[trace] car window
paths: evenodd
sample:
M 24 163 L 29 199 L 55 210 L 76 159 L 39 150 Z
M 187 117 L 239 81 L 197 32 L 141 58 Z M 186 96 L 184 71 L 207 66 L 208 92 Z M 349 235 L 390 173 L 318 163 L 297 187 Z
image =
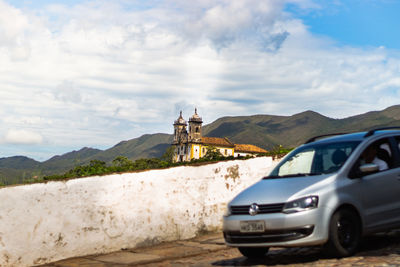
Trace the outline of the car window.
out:
M 344 163 L 354 149 L 352 146 L 343 146 L 339 147 L 330 147 L 324 150 L 322 154 L 321 153 L 322 160 L 322 164 L 321 164 L 323 172 L 330 173 L 338 170 Z
M 374 164 L 378 165 L 379 169 L 379 171 L 383 171 L 389 169 L 393 167 L 393 160 L 392 153 L 388 139 L 385 138 L 377 141 L 368 146 L 361 154 L 359 160 L 359 164 L 360 166 L 364 164 L 374 163 Z
M 396 136 L 398 137 L 395 137 L 396 143 L 397 141 L 398 148 L 400 151 L 400 136 Z
M 288 155 L 271 173 L 269 177 L 274 177 L 306 175 L 312 175 L 332 173 L 338 171 L 344 163 L 360 142 L 349 141 L 347 142 L 328 143 L 318 144 L 313 144 L 300 147 Z
M 307 150 L 299 152 L 295 157 L 294 157 L 281 166 L 279 169 L 278 175 L 281 176 L 300 173 L 310 173 L 315 152 L 315 150 Z

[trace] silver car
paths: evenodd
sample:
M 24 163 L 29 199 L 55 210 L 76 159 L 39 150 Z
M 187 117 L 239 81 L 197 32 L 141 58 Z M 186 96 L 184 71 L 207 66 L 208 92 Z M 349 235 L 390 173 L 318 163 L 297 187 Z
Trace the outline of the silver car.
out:
M 400 227 L 400 130 L 392 130 L 399 127 L 373 129 L 372 131 L 347 134 L 337 134 L 313 138 L 291 152 L 275 167 L 269 175 L 240 193 L 229 203 L 223 219 L 223 229 L 225 241 L 228 246 L 237 247 L 245 257 L 259 257 L 265 255 L 270 247 L 286 247 L 323 245 L 326 252 L 335 257 L 345 257 L 355 253 L 363 235 Z

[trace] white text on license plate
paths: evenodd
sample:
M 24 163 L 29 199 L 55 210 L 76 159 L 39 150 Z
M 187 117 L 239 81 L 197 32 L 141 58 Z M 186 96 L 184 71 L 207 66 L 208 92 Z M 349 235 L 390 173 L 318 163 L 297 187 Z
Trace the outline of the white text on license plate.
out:
M 260 220 L 262 221 L 241 221 L 240 224 L 240 232 L 246 233 L 263 232 L 265 231 L 265 226 L 264 221 Z

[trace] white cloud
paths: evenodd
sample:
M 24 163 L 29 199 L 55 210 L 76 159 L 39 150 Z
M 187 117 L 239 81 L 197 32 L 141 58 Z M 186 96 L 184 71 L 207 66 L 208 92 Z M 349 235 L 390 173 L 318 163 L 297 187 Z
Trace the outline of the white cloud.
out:
M 60 85 L 56 87 L 54 94 L 55 94 L 56 99 L 66 102 L 77 103 L 81 102 L 81 96 L 79 91 L 76 87 L 72 82 L 65 81 L 60 84 Z
M 30 27 L 29 26 L 28 20 L 21 11 L 8 5 L 4 2 L 0 2 L 0 8 L 1 12 L 0 21 L 0 42 L 1 46 L 11 46 L 19 43 L 20 42 L 24 41 L 25 33 L 26 29 Z
M 334 117 L 342 117 L 384 108 L 399 101 L 399 73 L 400 55 L 382 48 L 356 48 L 336 46 L 334 40 L 312 35 L 303 23 L 284 10 L 285 3 L 289 2 L 305 9 L 323 8 L 310 0 L 270 1 L 246 0 L 156 1 L 154 6 L 136 6 L 137 1 L 91 1 L 69 5 L 51 5 L 35 10 L 18 9 L 0 0 L 0 129 L 33 129 L 40 134 L 41 139 L 36 136 L 36 144 L 45 141 L 51 147 L 72 146 L 76 149 L 82 146 L 111 146 L 120 141 L 136 137 L 143 133 L 172 132 L 172 124 L 181 108 L 189 117 L 197 105 L 205 123 L 226 115 L 272 114 L 289 115 L 309 109 Z M 11 141 L 13 135 L 3 132 Z
M 42 143 L 43 141 L 43 137 L 38 133 L 28 130 L 27 130 L 10 129 L 7 133 L 5 137 L 5 143 L 11 144 L 22 145 L 37 145 Z

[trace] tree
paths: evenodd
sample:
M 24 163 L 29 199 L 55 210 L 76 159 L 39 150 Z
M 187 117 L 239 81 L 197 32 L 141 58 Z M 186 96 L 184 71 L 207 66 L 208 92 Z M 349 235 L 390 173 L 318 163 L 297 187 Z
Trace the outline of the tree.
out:
M 172 163 L 174 154 L 175 147 L 173 146 L 171 146 L 167 148 L 165 152 L 161 157 L 161 160 L 169 163 Z
M 143 158 L 135 161 L 133 164 L 135 170 L 155 169 L 157 169 L 163 166 L 161 166 L 162 161 L 160 159 L 156 158 L 151 158 L 149 159 Z
M 124 156 L 119 156 L 112 161 L 113 165 L 113 166 L 116 170 L 117 171 L 124 171 L 131 170 L 133 167 L 133 162 L 126 157 Z
M 268 152 L 263 155 L 272 156 L 274 158 L 281 158 L 294 149 L 292 148 L 286 148 L 281 145 L 276 145 Z
M 219 160 L 223 158 L 225 158 L 224 157 L 216 147 L 212 146 L 207 146 L 207 151 L 205 156 L 204 157 L 205 159 L 210 160 Z
M 65 174 L 65 177 L 83 177 L 87 176 L 103 174 L 107 172 L 108 169 L 105 162 L 98 160 L 91 160 L 89 164 L 90 165 L 78 166 L 77 166 L 73 169 L 69 171 Z

